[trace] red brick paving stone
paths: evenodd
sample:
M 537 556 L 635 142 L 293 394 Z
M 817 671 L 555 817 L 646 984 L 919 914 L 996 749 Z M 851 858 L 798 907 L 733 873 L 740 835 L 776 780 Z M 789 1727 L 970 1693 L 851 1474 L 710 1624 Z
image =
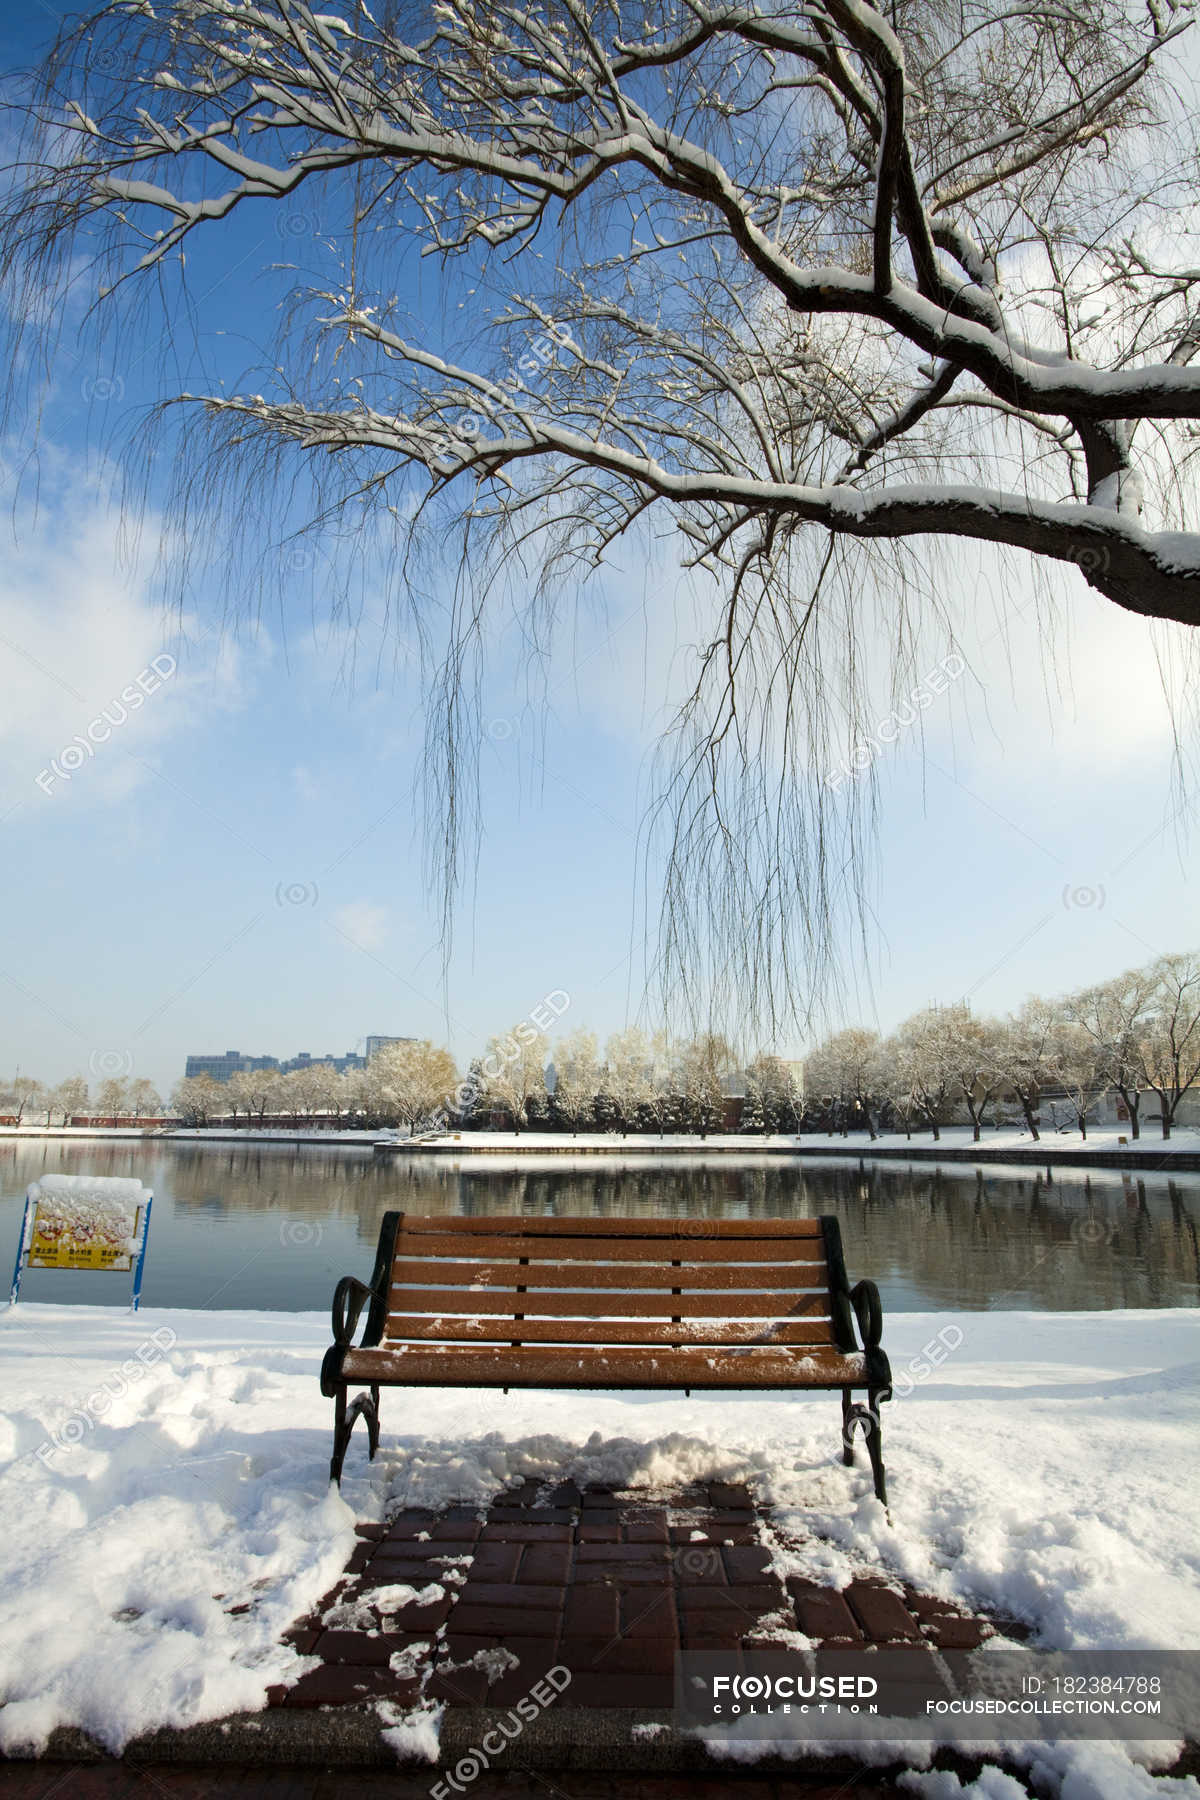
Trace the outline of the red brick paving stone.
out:
M 518 1657 L 518 1666 L 508 1668 L 488 1689 L 486 1702 L 488 1706 L 510 1706 L 529 1694 L 530 1688 L 544 1677 L 549 1670 L 558 1666 L 560 1661 L 555 1644 L 547 1640 L 525 1639 L 512 1639 L 503 1646 Z
M 574 1637 L 611 1636 L 616 1634 L 620 1627 L 619 1606 L 617 1590 L 592 1586 L 582 1590 L 566 1590 L 566 1604 L 563 1626 L 564 1636 Z
M 618 1542 L 620 1538 L 620 1528 L 615 1524 L 602 1524 L 582 1523 L 576 1527 L 576 1537 L 578 1542 Z
M 322 1628 L 317 1625 L 304 1624 L 291 1627 L 282 1635 L 281 1642 L 295 1650 L 297 1654 L 302 1656 L 310 1654 L 315 1643 L 322 1634 Z
M 374 1633 L 332 1629 L 321 1633 L 314 1652 L 327 1664 L 349 1664 L 378 1667 L 387 1666 L 392 1655 L 419 1645 L 430 1648 L 429 1633 L 394 1631 Z
M 631 1564 L 666 1564 L 669 1558 L 665 1540 L 659 1541 L 630 1542 L 614 1544 L 581 1544 L 578 1549 L 577 1558 L 578 1564 L 583 1565 L 592 1562 Z
M 536 1484 L 531 1482 L 521 1482 L 512 1488 L 493 1494 L 487 1505 L 502 1508 L 521 1507 L 533 1504 L 537 1497 L 539 1490 Z
M 629 1522 L 622 1528 L 625 1541 L 632 1545 L 644 1543 L 666 1545 L 668 1541 L 666 1519 L 661 1517 L 653 1520 L 642 1520 Z
M 787 1576 L 785 1584 L 794 1607 L 801 1632 L 815 1640 L 849 1641 L 859 1643 L 863 1641 L 863 1633 L 839 1591 L 827 1588 L 805 1577 Z
M 716 1511 L 743 1510 L 753 1510 L 753 1502 L 749 1491 L 744 1484 L 729 1484 L 718 1482 L 710 1482 L 707 1488 L 709 1503 Z
M 440 1598 L 427 1603 L 412 1602 L 388 1614 L 396 1629 L 402 1632 L 431 1632 L 445 1621 L 454 1603 L 453 1591 L 444 1593 Z
M 449 1705 L 480 1705 L 484 1703 L 487 1691 L 487 1671 L 477 1667 L 447 1668 L 439 1667 L 430 1679 L 425 1688 L 425 1697 L 430 1700 L 443 1702 Z
M 954 1602 L 939 1596 L 922 1592 L 914 1588 L 911 1584 L 905 1583 L 903 1587 L 904 1602 L 908 1610 L 919 1620 L 935 1616 L 962 1615 L 962 1609 Z
M 566 1584 L 573 1550 L 569 1544 L 534 1543 L 525 1547 L 515 1574 L 517 1579 L 523 1582 Z M 489 1574 L 489 1579 L 512 1579 L 512 1576 L 494 1577 Z M 479 1573 L 478 1560 L 472 1573 Z M 496 1545 L 497 1549 L 511 1547 Z M 516 1550 L 520 1546 L 510 1546 Z
M 757 1583 L 771 1576 L 772 1560 L 770 1552 L 764 1547 L 735 1546 L 723 1548 L 720 1552 L 730 1583 L 738 1585 Z
M 675 1580 L 680 1584 L 691 1587 L 700 1586 L 726 1586 L 726 1572 L 721 1550 L 718 1546 L 708 1544 L 676 1545 L 672 1558 L 672 1568 Z
M 681 1586 L 678 1597 L 682 1615 L 692 1610 L 713 1612 L 737 1613 L 743 1616 L 761 1616 L 778 1610 L 786 1598 L 780 1586 L 763 1584 L 733 1587 L 699 1586 Z
M 672 1571 L 669 1564 L 634 1563 L 590 1563 L 576 1566 L 572 1583 L 582 1587 L 593 1585 L 644 1590 L 669 1587 L 672 1581 Z
M 889 1588 L 860 1580 L 852 1583 L 843 1592 L 843 1596 L 868 1638 L 879 1643 L 920 1639 L 919 1628 L 898 1595 Z
M 598 1486 L 588 1486 L 581 1496 L 581 1504 L 584 1510 L 592 1510 L 596 1508 L 613 1508 L 616 1504 L 616 1490 L 611 1488 Z
M 406 1509 L 387 1522 L 377 1535 L 385 1537 L 402 1538 L 414 1538 L 422 1531 L 430 1530 L 440 1516 L 435 1512 L 427 1509 Z
M 388 1534 L 390 1528 L 387 1523 L 368 1523 L 356 1523 L 355 1530 L 356 1538 L 368 1540 L 382 1538 Z
M 386 1539 L 376 1546 L 373 1561 L 384 1563 L 401 1562 L 412 1565 L 426 1565 L 435 1560 L 439 1560 L 442 1567 L 446 1566 L 446 1559 L 464 1559 L 476 1553 L 475 1541 L 460 1540 L 431 1540 L 427 1541 Z
M 454 1623 L 457 1630 L 469 1635 L 496 1636 L 506 1639 L 512 1634 L 519 1633 L 532 1639 L 552 1639 L 557 1635 L 561 1620 L 561 1608 L 501 1607 L 486 1604 L 474 1605 L 464 1600 L 454 1610 Z
M 935 1616 L 924 1621 L 922 1629 L 926 1640 L 940 1650 L 963 1651 L 976 1649 L 984 1642 L 986 1634 L 982 1622 L 953 1615 Z
M 475 1514 L 454 1512 L 437 1523 L 431 1530 L 432 1541 L 453 1540 L 475 1542 L 482 1528 L 482 1522 Z
M 544 1584 L 509 1582 L 486 1582 L 474 1580 L 473 1574 L 459 1592 L 460 1604 L 487 1605 L 506 1607 L 561 1608 L 566 1590 L 561 1584 Z
M 482 1542 L 532 1543 L 539 1544 L 568 1543 L 572 1535 L 570 1524 L 490 1523 L 484 1525 L 480 1534 Z
M 450 1630 L 441 1644 L 441 1655 L 449 1663 L 469 1663 L 479 1653 L 495 1650 L 503 1647 L 501 1638 L 494 1636 L 481 1636 L 458 1634 Z
M 469 1581 L 508 1582 L 515 1580 L 522 1557 L 522 1546 L 497 1543 L 481 1544 L 474 1550 L 473 1559 L 467 1572 Z M 561 1577 L 551 1576 L 542 1577 L 547 1580 L 565 1579 L 565 1564 Z
M 758 1516 L 751 1510 L 730 1510 L 714 1512 L 708 1517 L 707 1528 L 715 1535 L 723 1538 L 735 1530 L 755 1530 Z
M 398 1677 L 386 1667 L 367 1667 L 349 1664 L 326 1664 L 302 1676 L 287 1692 L 282 1704 L 289 1709 L 316 1706 L 349 1704 L 385 1697 L 400 1705 L 414 1705 L 420 1697 L 420 1683 L 416 1678 Z
M 375 1605 L 378 1590 L 403 1585 L 422 1589 L 430 1584 L 444 1580 L 443 1572 L 421 1564 L 409 1565 L 392 1562 L 371 1564 L 349 1584 L 324 1600 L 317 1610 L 323 1614 L 331 1604 L 349 1604 L 361 1602 L 370 1605 Z
M 574 1523 L 574 1514 L 571 1509 L 542 1507 L 501 1507 L 493 1505 L 488 1511 L 486 1521 L 487 1526 L 512 1524 L 519 1525 L 542 1524 L 551 1525 L 570 1525 Z
M 373 1540 L 361 1540 L 355 1547 L 347 1563 L 346 1568 L 346 1573 L 357 1573 L 363 1570 L 373 1558 L 380 1544 Z
M 620 1596 L 619 1621 L 622 1635 L 628 1638 L 665 1637 L 674 1641 L 678 1635 L 677 1614 L 673 1595 L 669 1592 L 651 1596 L 642 1591 L 628 1591 Z
M 721 1647 L 727 1645 L 740 1645 L 744 1638 L 751 1633 L 757 1621 L 757 1617 L 724 1610 L 718 1611 L 695 1610 L 679 1614 L 679 1640 L 692 1647 Z
M 446 1570 L 425 1560 L 405 1560 L 397 1559 L 375 1559 L 360 1573 L 352 1591 L 356 1597 L 369 1598 L 368 1590 L 402 1584 L 422 1588 L 433 1582 L 444 1582 Z M 347 1593 L 337 1596 L 341 1599 L 351 1597 Z
M 574 1673 L 637 1673 L 669 1676 L 673 1674 L 677 1645 L 668 1638 L 627 1639 L 617 1636 L 604 1637 L 564 1637 L 557 1649 L 557 1659 Z
M 670 1708 L 674 1699 L 674 1682 L 672 1676 L 618 1673 L 609 1675 L 590 1672 L 574 1676 L 563 1701 L 575 1706 L 603 1708 Z
M 926 1687 L 931 1683 L 947 1695 L 951 1689 L 933 1648 L 928 1645 L 897 1644 L 879 1647 L 881 1681 L 887 1683 L 887 1691 L 894 1691 L 895 1685 Z M 857 1674 L 861 1672 L 863 1665 L 857 1654 L 852 1661 L 848 1654 L 845 1666 L 846 1672 Z M 835 1652 L 830 1672 L 839 1673 Z

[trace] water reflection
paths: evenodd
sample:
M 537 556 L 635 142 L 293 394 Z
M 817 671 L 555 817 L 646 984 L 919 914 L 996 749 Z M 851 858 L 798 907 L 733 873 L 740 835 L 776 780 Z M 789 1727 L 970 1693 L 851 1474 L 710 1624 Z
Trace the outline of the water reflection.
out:
M 919 1165 L 767 1160 L 613 1164 L 585 1158 L 571 1165 L 498 1166 L 490 1160 L 374 1158 L 369 1152 L 236 1145 L 90 1144 L 47 1140 L 0 1143 L 0 1249 L 13 1253 L 25 1185 L 40 1173 L 55 1170 L 138 1176 L 157 1196 L 144 1299 L 148 1305 L 325 1309 L 341 1272 L 367 1273 L 382 1214 L 389 1209 L 468 1214 L 720 1217 L 750 1219 L 835 1213 L 842 1222 L 852 1276 L 873 1276 L 892 1309 L 950 1308 L 1077 1309 L 1194 1305 L 1200 1302 L 1200 1179 L 1061 1170 L 1052 1174 Z M 34 1271 L 26 1277 L 28 1299 L 119 1300 L 117 1278 Z

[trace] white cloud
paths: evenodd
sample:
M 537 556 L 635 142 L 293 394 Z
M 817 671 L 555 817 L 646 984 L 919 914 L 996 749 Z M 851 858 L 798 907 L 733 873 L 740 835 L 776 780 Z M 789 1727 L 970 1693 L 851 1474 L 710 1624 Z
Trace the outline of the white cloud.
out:
M 194 725 L 201 710 L 243 699 L 238 656 L 233 646 L 169 623 L 151 597 L 150 552 L 125 541 L 126 524 L 111 497 L 66 458 L 51 456 L 43 500 L 37 510 L 19 504 L 0 568 L 0 802 L 5 808 L 83 794 L 90 803 L 119 800 L 150 777 L 142 759 Z
M 336 910 L 334 920 L 338 929 L 360 949 L 370 951 L 380 949 L 388 938 L 390 930 L 390 915 L 387 909 L 365 900 L 358 900 L 346 904 Z

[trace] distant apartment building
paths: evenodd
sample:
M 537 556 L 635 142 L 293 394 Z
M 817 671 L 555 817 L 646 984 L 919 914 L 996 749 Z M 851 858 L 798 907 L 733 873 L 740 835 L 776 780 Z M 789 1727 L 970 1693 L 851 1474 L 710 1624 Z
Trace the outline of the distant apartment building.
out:
M 340 1056 L 330 1053 L 317 1055 L 304 1051 L 279 1065 L 282 1074 L 318 1065 L 329 1065 L 341 1075 L 352 1069 L 360 1069 L 366 1066 L 366 1058 L 354 1052 L 348 1052 Z
M 228 1082 L 238 1072 L 269 1070 L 284 1074 L 322 1064 L 329 1065 L 340 1074 L 364 1068 L 378 1050 L 388 1045 L 416 1041 L 411 1038 L 373 1035 L 366 1038 L 364 1055 L 351 1050 L 340 1055 L 331 1052 L 319 1055 L 303 1051 L 284 1061 L 271 1056 L 248 1056 L 235 1049 L 228 1049 L 222 1053 L 187 1054 L 185 1066 L 185 1078 L 208 1076 L 220 1083 Z
M 365 1059 L 368 1064 L 381 1049 L 395 1044 L 410 1043 L 419 1041 L 411 1037 L 402 1037 L 371 1035 L 365 1039 Z
M 185 1078 L 208 1076 L 219 1082 L 225 1083 L 235 1074 L 243 1071 L 278 1070 L 280 1066 L 277 1059 L 270 1057 L 253 1057 L 244 1055 L 236 1050 L 227 1050 L 223 1053 L 203 1054 L 189 1054 L 186 1059 Z

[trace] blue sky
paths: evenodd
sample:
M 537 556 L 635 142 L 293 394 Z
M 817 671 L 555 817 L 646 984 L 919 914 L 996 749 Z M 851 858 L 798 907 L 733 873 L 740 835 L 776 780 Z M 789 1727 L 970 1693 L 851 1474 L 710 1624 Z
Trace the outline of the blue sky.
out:
M 636 545 L 585 594 L 544 671 L 550 711 L 528 690 L 515 629 L 494 632 L 482 702 L 483 835 L 474 890 L 458 913 L 448 988 L 443 994 L 437 900 L 428 893 L 414 786 L 422 744 L 420 667 L 384 569 L 368 567 L 355 631 L 330 614 L 331 569 L 317 557 L 284 569 L 285 605 L 227 619 L 217 571 L 202 568 L 180 615 L 165 609 L 153 553 L 160 522 L 152 507 L 138 540 L 125 531 L 108 450 L 144 404 L 189 376 L 171 361 L 150 310 L 144 331 L 104 362 L 68 321 L 42 429 L 34 494 L 26 436 L 9 439 L 0 462 L 0 829 L 8 878 L 0 892 L 0 1073 L 17 1066 L 51 1081 L 117 1060 L 169 1089 L 188 1050 L 345 1051 L 371 1032 L 431 1035 L 466 1060 L 555 988 L 572 996 L 564 1024 L 607 1032 L 638 1016 L 644 972 L 635 890 L 639 820 L 648 797 L 648 756 L 668 700 L 679 695 L 703 602 L 689 591 L 669 541 L 650 558 Z M 1063 575 L 1054 667 L 1044 679 L 1032 606 L 998 630 L 997 597 L 1032 598 L 1027 566 L 966 550 L 953 566 L 964 675 L 876 763 L 882 801 L 879 847 L 869 892 L 879 927 L 853 1012 L 886 1028 L 928 1000 L 969 995 L 979 1010 L 1002 1009 L 1194 943 L 1197 855 L 1171 787 L 1172 730 L 1159 670 L 1180 663 L 1183 633 L 1147 627 L 1093 594 L 1073 571 Z M 189 276 L 198 327 L 196 362 L 233 383 L 267 338 L 284 278 L 259 273 L 294 244 L 265 205 L 238 222 L 236 244 L 197 246 Z M 157 657 L 178 666 L 68 780 L 52 771 L 67 745 Z M 430 274 L 407 274 L 406 297 L 432 345 L 463 327 L 443 312 Z M 0 22 L 0 51 L 11 66 L 25 58 L 45 14 Z M 930 641 L 927 667 L 953 646 Z M 438 593 L 454 580 L 449 547 Z

